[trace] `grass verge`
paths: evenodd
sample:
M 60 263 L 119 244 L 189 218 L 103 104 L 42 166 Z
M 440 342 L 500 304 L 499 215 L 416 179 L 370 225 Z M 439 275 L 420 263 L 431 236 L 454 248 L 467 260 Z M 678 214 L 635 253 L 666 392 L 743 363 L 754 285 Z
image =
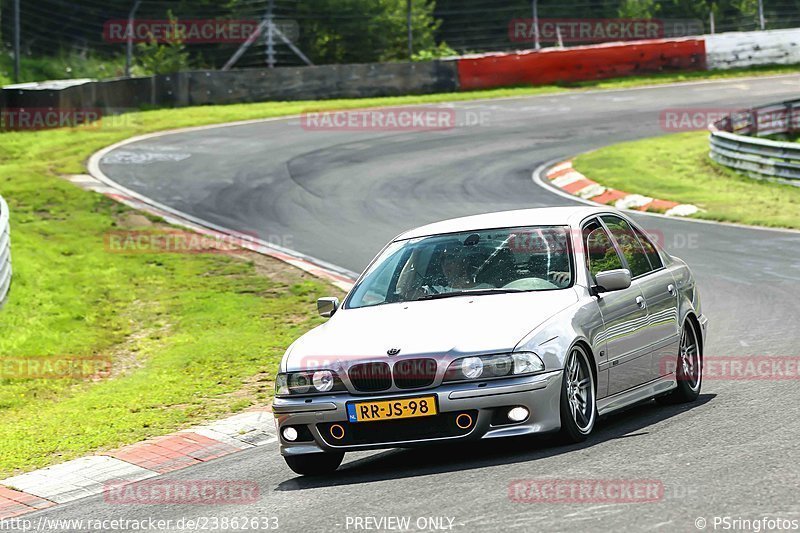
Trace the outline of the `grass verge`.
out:
M 441 102 L 550 93 L 575 89 L 549 86 L 418 96 L 312 102 L 280 102 L 136 112 L 93 126 L 45 131 L 0 133 L 0 190 L 12 209 L 15 280 L 10 302 L 0 314 L 0 362 L 4 372 L 22 358 L 37 358 L 44 361 L 93 356 L 111 357 L 113 372 L 106 380 L 0 378 L 0 477 L 36 468 L 169 432 L 270 400 L 271 380 L 284 349 L 293 339 L 320 321 L 313 313 L 313 301 L 322 294 L 336 294 L 337 290 L 298 272 L 252 254 L 233 256 L 213 254 L 108 254 L 104 245 L 105 233 L 154 223 L 100 195 L 83 192 L 59 176 L 84 172 L 84 161 L 96 150 L 134 135 L 174 128 L 287 115 L 308 111 Z M 580 84 L 578 88 L 616 88 L 686 80 L 794 72 L 792 66 L 766 69 L 653 76 Z
M 181 254 L 160 252 L 125 254 L 108 252 L 103 240 L 108 232 L 158 228 L 159 223 L 139 215 L 101 195 L 84 192 L 58 176 L 83 171 L 83 161 L 98 147 L 150 129 L 197 122 L 206 113 L 201 110 L 185 111 L 176 122 L 169 111 L 131 115 L 131 123 L 97 127 L 0 134 L 0 189 L 12 210 L 12 237 L 15 278 L 9 303 L 0 314 L 0 442 L 0 477 L 58 462 L 165 433 L 270 401 L 272 376 L 288 343 L 320 321 L 313 310 L 316 297 L 339 291 L 290 267 L 254 254 Z M 92 356 L 112 359 L 112 375 L 102 379 L 25 379 L 18 367 L 27 358 L 49 363 Z M 233 110 L 217 110 L 219 121 L 243 118 Z
M 27 82 L 60 79 L 97 78 L 107 78 L 124 76 L 125 58 L 123 54 L 112 58 L 103 57 L 89 52 L 66 51 L 63 50 L 51 56 L 29 56 L 23 53 L 20 59 L 20 82 Z M 13 83 L 13 53 L 1 53 L 0 58 L 0 84 L 5 85 Z
M 800 229 L 800 187 L 753 179 L 715 163 L 708 157 L 708 132 L 689 132 L 612 145 L 577 157 L 573 163 L 575 168 L 589 178 L 605 186 L 661 199 L 693 204 L 703 209 L 693 217 L 712 220 L 762 226 Z

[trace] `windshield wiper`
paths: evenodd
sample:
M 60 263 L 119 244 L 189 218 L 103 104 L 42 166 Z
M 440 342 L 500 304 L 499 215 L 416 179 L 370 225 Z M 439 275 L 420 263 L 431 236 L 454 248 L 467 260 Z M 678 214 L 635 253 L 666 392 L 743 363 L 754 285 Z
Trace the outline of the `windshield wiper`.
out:
M 473 295 L 496 294 L 526 292 L 525 290 L 521 289 L 486 288 L 488 289 L 479 289 L 463 290 L 425 295 L 413 301 L 429 300 L 460 296 Z

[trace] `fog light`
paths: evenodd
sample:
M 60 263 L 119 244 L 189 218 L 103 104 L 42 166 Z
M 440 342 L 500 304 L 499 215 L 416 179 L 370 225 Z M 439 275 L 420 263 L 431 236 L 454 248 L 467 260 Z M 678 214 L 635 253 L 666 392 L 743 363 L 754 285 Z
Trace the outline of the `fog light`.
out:
M 472 426 L 473 420 L 470 415 L 465 413 L 460 413 L 456 418 L 456 424 L 458 428 L 462 429 L 467 429 Z
M 282 434 L 284 439 L 291 442 L 296 440 L 298 437 L 298 433 L 296 429 L 292 427 L 287 427 L 283 429 Z
M 342 440 L 345 436 L 345 431 L 344 427 L 338 424 L 335 424 L 330 427 L 329 431 L 332 437 L 337 440 Z
M 508 417 L 510 421 L 516 422 L 520 422 L 528 418 L 529 414 L 529 410 L 524 407 L 515 407 L 510 409 L 508 413 Z

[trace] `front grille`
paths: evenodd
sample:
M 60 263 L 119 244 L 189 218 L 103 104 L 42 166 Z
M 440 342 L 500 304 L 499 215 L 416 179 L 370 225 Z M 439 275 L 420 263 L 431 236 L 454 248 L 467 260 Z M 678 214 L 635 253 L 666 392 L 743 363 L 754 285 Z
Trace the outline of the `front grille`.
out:
M 391 386 L 392 380 L 389 365 L 386 363 L 377 362 L 379 363 L 370 363 L 358 364 L 351 367 L 348 373 L 351 383 L 356 390 L 364 392 L 372 392 L 388 390 Z
M 464 413 L 469 414 L 473 421 L 477 419 L 478 410 L 467 411 L 443 413 L 435 416 L 375 422 L 363 422 L 357 423 L 343 422 L 323 423 L 317 424 L 318 431 L 327 444 L 334 446 L 343 446 L 369 444 L 377 444 L 463 436 L 471 432 L 475 423 L 464 429 L 459 428 L 455 421 L 457 416 Z M 330 431 L 332 425 L 338 425 L 344 428 L 344 436 L 337 440 L 332 437 Z
M 428 359 L 412 359 L 400 361 L 395 364 L 393 371 L 394 381 L 397 387 L 403 389 L 409 389 L 430 386 L 434 381 L 437 370 L 437 364 L 435 360 L 427 358 Z

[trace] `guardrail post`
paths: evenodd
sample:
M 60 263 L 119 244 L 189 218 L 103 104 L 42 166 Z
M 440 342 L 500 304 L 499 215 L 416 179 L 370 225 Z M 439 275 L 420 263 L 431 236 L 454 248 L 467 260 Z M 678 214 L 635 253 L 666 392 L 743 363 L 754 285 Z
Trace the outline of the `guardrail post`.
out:
M 20 36 L 21 31 L 20 26 L 20 0 L 14 0 L 14 22 L 13 43 L 14 53 L 14 83 L 20 83 L 20 55 L 21 53 Z
M 133 50 L 133 28 L 136 12 L 141 4 L 141 0 L 136 0 L 129 13 L 126 29 L 126 52 L 125 75 L 126 77 L 130 77 L 131 73 Z

